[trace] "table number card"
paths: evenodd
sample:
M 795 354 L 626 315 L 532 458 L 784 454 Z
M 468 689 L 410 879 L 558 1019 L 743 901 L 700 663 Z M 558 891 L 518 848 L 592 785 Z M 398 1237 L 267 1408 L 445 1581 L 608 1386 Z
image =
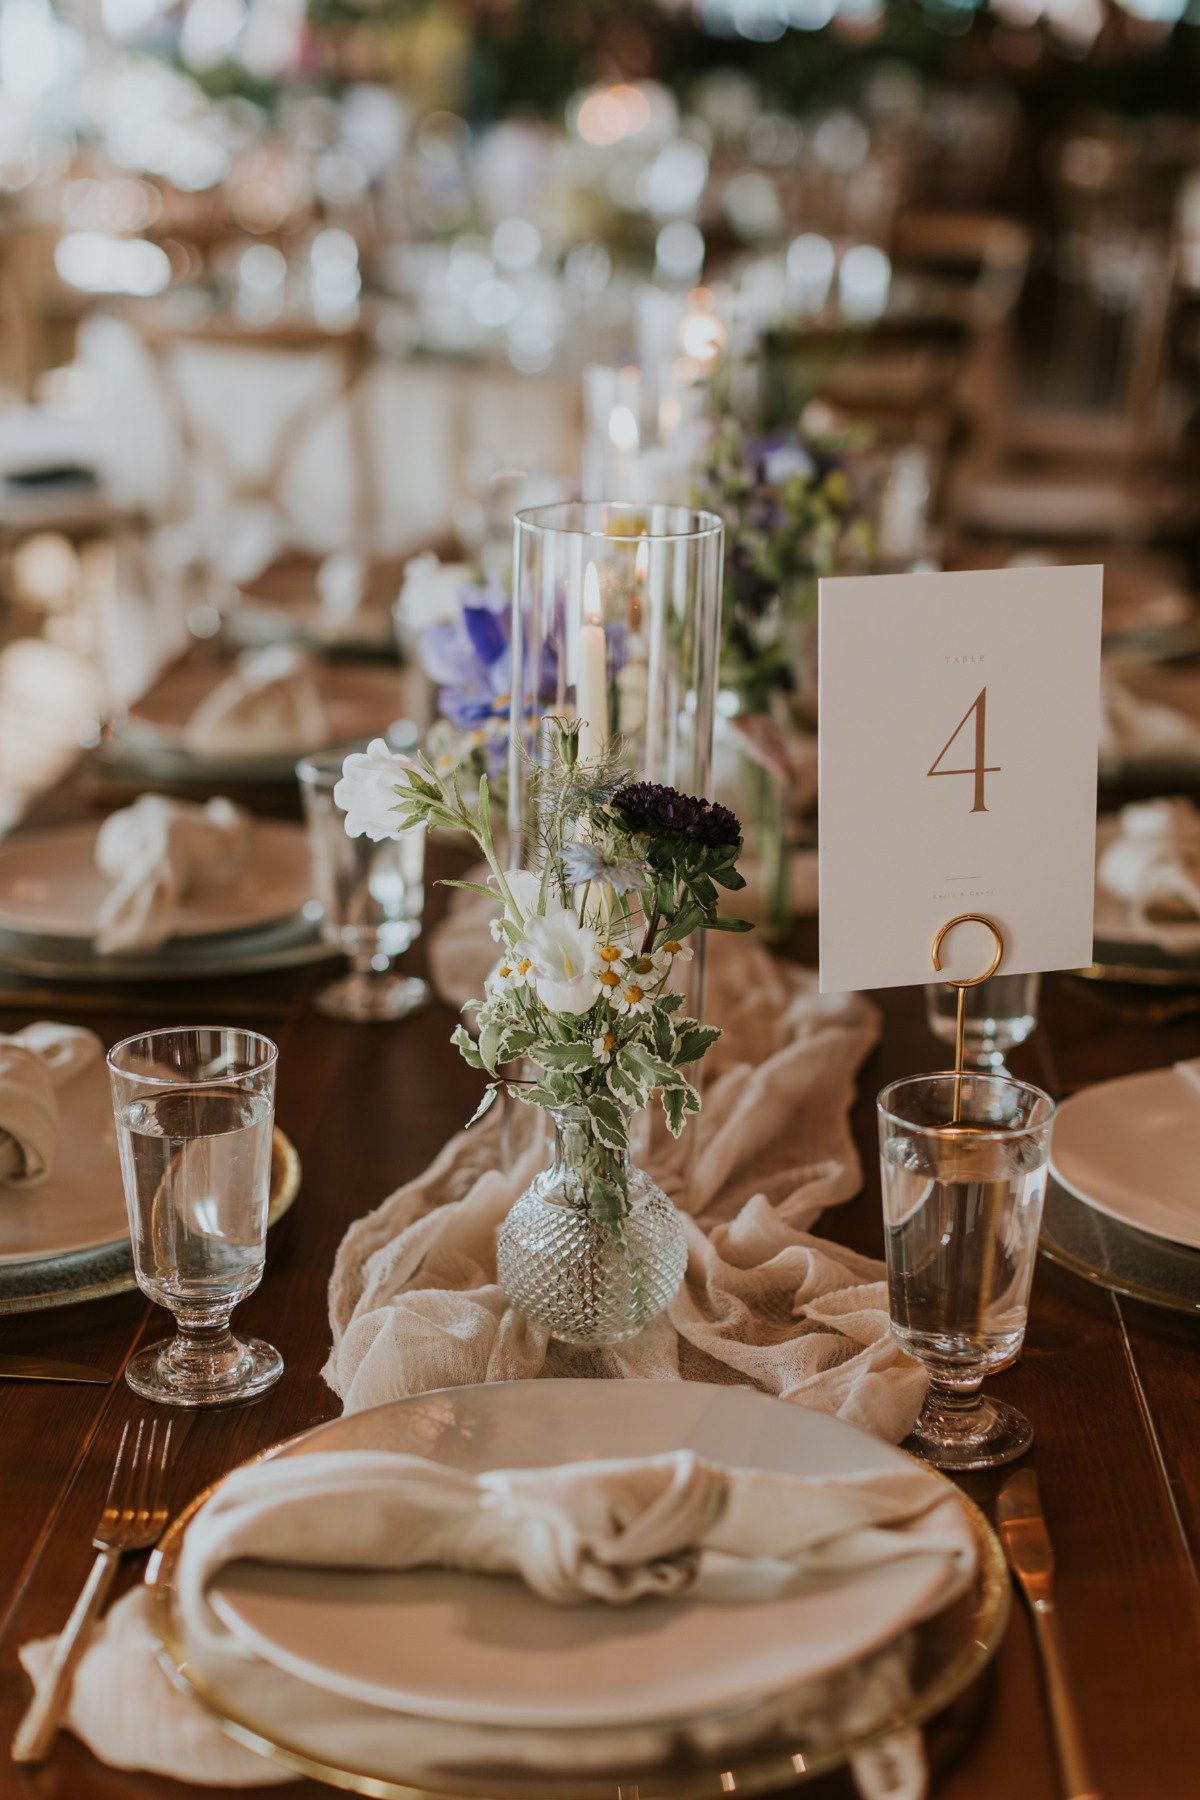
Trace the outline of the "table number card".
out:
M 1005 938 L 1004 972 L 1019 973 L 1085 965 L 1092 956 L 1102 568 L 1085 566 L 832 579 L 819 583 L 820 967 L 822 990 L 865 989 L 932 981 L 931 945 L 939 926 L 960 913 L 975 912 L 995 920 Z M 977 975 L 989 961 L 993 942 L 982 926 L 965 926 L 949 935 L 943 947 L 943 975 Z

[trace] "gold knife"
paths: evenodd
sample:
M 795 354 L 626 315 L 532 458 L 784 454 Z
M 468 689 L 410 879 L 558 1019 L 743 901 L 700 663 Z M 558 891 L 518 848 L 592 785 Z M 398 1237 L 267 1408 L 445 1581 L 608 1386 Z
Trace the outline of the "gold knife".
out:
M 24 1380 L 103 1385 L 109 1385 L 113 1378 L 107 1371 L 86 1365 L 42 1357 L 11 1354 L 2 1354 L 0 1358 L 0 1380 Z
M 1064 1800 L 1102 1800 L 1100 1789 L 1091 1772 L 1083 1740 L 1081 1724 L 1071 1687 L 1055 1604 L 1053 1552 L 1042 1510 L 1036 1474 L 1026 1469 L 1009 1478 L 999 1495 L 996 1512 L 998 1528 L 1006 1558 L 1029 1604 L 1042 1663 Z

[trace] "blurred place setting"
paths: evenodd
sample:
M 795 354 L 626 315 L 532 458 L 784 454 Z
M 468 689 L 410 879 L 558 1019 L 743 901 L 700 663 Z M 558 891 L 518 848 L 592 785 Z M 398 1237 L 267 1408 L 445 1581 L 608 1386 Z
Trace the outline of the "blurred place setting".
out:
M 0 1486 L 0 1697 L 11 1792 L 145 1800 L 289 1782 L 407 1800 L 709 1800 L 806 1788 L 829 1800 L 1185 1800 L 1196 1791 L 1200 1450 L 1200 16 L 1182 0 L 0 0 Z

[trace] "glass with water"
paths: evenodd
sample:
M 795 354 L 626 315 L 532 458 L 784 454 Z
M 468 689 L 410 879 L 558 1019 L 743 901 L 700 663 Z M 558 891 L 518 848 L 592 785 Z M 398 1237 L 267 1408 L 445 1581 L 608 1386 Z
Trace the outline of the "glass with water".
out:
M 1039 974 L 996 974 L 986 981 L 964 988 L 964 1064 L 969 1067 L 1004 1074 L 1007 1051 L 1025 1042 L 1037 1027 L 1040 978 Z M 959 988 L 943 982 L 925 986 L 927 1022 L 934 1035 L 952 1046 L 956 1041 L 956 1016 Z
M 345 816 L 333 801 L 334 789 L 341 778 L 346 751 L 305 757 L 296 767 L 308 833 L 315 897 L 321 906 L 323 935 L 345 953 L 352 967 L 348 976 L 320 990 L 313 1001 L 318 1009 L 332 1016 L 360 1021 L 401 1019 L 427 1004 L 430 992 L 424 980 L 394 972 L 390 964 L 408 950 L 420 933 L 424 901 L 425 827 L 418 826 L 378 843 L 365 836 L 351 838 L 345 831 Z
M 1040 1089 L 997 1075 L 947 1073 L 913 1077 L 885 1088 L 878 1101 L 884 1224 L 892 1330 L 900 1346 L 929 1370 L 930 1392 L 914 1433 L 916 1452 L 940 1467 L 961 1469 L 993 1466 L 1019 1456 L 1032 1440 L 1032 1428 L 1018 1411 L 981 1395 L 985 1376 L 1015 1360 L 1023 1341 L 1046 1184 L 1053 1102 Z
M 275 1348 L 258 1340 L 238 1341 L 228 1326 L 232 1309 L 258 1286 L 263 1273 L 270 1196 L 277 1050 L 271 1040 L 248 1030 L 215 1027 L 166 1029 L 135 1036 L 115 1046 L 108 1056 L 121 1164 L 138 1284 L 151 1299 L 176 1314 L 177 1336 L 141 1351 L 128 1365 L 125 1379 L 143 1397 L 174 1404 L 201 1405 L 241 1400 L 271 1386 L 282 1372 L 283 1362 Z

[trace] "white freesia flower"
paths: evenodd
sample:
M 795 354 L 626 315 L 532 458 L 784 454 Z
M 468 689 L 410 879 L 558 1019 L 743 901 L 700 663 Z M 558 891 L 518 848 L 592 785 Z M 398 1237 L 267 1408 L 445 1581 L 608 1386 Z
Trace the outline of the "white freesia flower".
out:
M 366 835 L 374 841 L 399 838 L 403 833 L 396 814 L 397 787 L 406 785 L 404 778 L 410 771 L 420 772 L 411 760 L 391 750 L 384 739 L 376 738 L 369 743 L 367 751 L 348 754 L 343 764 L 343 773 L 334 790 L 334 803 L 346 814 L 345 829 L 350 837 Z
M 552 1012 L 576 1015 L 586 1012 L 594 1003 L 600 991 L 598 976 L 598 941 L 594 930 L 581 923 L 572 909 L 559 907 L 543 917 L 534 916 L 527 921 L 524 939 L 517 952 L 518 957 L 529 958 L 538 999 Z
M 444 563 L 432 552 L 426 552 L 410 560 L 405 566 L 402 584 L 396 603 L 396 616 L 407 629 L 417 634 L 431 625 L 458 619 L 461 609 L 460 590 L 474 579 L 470 565 L 463 563 Z

